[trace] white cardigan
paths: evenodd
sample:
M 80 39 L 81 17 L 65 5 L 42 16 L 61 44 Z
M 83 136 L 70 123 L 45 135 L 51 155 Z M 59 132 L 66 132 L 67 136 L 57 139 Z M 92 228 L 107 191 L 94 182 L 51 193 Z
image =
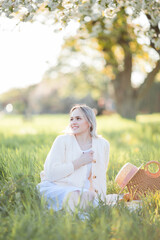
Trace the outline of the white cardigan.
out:
M 49 181 L 54 182 L 62 186 L 70 185 L 83 188 L 86 180 L 87 169 L 87 165 L 83 166 L 76 170 L 74 170 L 73 161 L 81 156 L 82 152 L 78 143 L 74 135 L 65 134 L 67 135 L 61 135 L 56 138 L 48 155 L 45 162 L 44 167 L 44 171 L 42 171 L 40 175 L 41 177 L 41 181 Z M 105 139 L 101 137 L 96 137 L 98 138 L 92 137 L 92 149 L 94 152 L 94 160 L 92 164 L 92 175 L 91 177 L 93 190 L 99 195 L 102 200 L 105 200 L 106 192 L 106 171 L 108 166 L 109 158 L 109 143 Z

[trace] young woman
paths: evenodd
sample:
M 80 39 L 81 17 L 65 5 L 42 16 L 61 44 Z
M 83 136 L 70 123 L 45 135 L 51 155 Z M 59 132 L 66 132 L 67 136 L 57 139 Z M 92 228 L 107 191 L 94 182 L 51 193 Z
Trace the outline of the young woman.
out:
M 65 135 L 61 135 L 56 138 L 46 159 L 44 166 L 44 171 L 41 172 L 41 183 L 38 184 L 39 192 L 48 200 L 48 207 L 51 207 L 55 210 L 61 210 L 66 204 L 72 211 L 79 204 L 80 208 L 85 208 L 91 201 L 93 205 L 98 205 L 98 198 L 105 202 L 106 196 L 106 174 L 109 158 L 109 142 L 96 134 L 96 118 L 93 110 L 89 107 L 85 105 L 75 105 L 70 112 L 70 119 L 69 130 Z

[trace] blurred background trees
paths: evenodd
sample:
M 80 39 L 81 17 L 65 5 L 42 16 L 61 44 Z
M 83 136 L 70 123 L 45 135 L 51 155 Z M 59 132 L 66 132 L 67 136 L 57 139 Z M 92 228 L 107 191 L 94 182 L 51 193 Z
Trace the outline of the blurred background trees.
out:
M 75 36 L 71 38 L 66 38 L 63 50 L 57 66 L 51 68 L 45 73 L 41 83 L 20 92 L 10 93 L 1 97 L 1 105 L 6 104 L 5 100 L 14 102 L 17 111 L 22 112 L 38 113 L 67 112 L 73 103 L 84 102 L 92 107 L 96 107 L 100 115 L 103 111 L 112 112 L 117 111 L 123 117 L 134 119 L 139 112 L 156 112 L 160 111 L 159 107 L 160 97 L 160 7 L 159 1 L 126 1 L 88 0 L 84 1 L 74 0 L 70 1 L 60 0 L 54 0 L 50 1 L 24 1 L 2 1 L 1 6 L 1 12 L 9 16 L 17 17 L 23 21 L 31 21 L 35 20 L 38 14 L 46 14 L 46 17 L 53 18 L 55 23 L 59 27 L 60 22 L 63 29 L 71 20 L 74 21 L 77 32 Z M 21 99 L 19 107 L 17 99 Z

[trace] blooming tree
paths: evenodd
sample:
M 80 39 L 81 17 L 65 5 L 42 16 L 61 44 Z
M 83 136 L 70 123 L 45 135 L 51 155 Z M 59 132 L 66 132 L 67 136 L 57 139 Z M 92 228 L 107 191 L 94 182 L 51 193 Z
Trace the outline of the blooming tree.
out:
M 98 51 L 102 53 L 105 63 L 106 74 L 108 73 L 108 69 L 110 69 L 111 75 L 110 79 L 114 88 L 116 104 L 118 112 L 124 117 L 133 118 L 136 116 L 138 106 L 140 101 L 150 88 L 156 76 L 160 69 L 160 4 L 159 0 L 137 0 L 133 1 L 127 0 L 50 0 L 46 1 L 38 0 L 0 0 L 0 13 L 5 15 L 11 18 L 15 17 L 23 21 L 32 21 L 39 14 L 47 12 L 53 16 L 54 22 L 62 23 L 62 26 L 65 26 L 72 20 L 79 22 L 79 28 L 78 33 L 80 38 L 86 39 L 87 38 L 96 41 Z M 132 79 L 132 75 L 138 56 L 144 60 L 149 62 L 151 66 L 150 70 L 145 72 L 145 77 L 143 83 L 137 88 L 133 87 L 131 79 Z M 140 24 L 134 21 L 143 16 L 147 24 L 144 26 L 143 22 Z M 150 50 L 154 51 L 155 59 L 149 57 L 149 54 L 145 53 Z
M 142 12 L 145 14 L 149 22 L 151 31 L 148 31 L 151 40 L 157 48 L 160 48 L 159 28 L 158 26 L 160 19 L 160 0 L 137 0 L 133 1 L 127 0 L 50 0 L 46 1 L 40 0 L 0 0 L 0 14 L 4 13 L 7 17 L 11 18 L 16 17 L 23 21 L 27 21 L 33 19 L 35 15 L 44 12 L 48 9 L 49 11 L 53 12 L 53 16 L 60 22 L 67 24 L 72 18 L 78 21 L 82 24 L 86 21 L 96 21 L 101 17 L 112 18 L 123 8 L 130 10 L 130 14 L 134 19 Z

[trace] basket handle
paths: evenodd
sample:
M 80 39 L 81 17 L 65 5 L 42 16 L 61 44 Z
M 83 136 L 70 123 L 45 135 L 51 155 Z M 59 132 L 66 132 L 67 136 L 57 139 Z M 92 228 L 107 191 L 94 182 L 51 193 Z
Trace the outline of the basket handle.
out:
M 144 167 L 145 173 L 150 177 L 154 178 L 158 178 L 160 175 L 160 163 L 156 161 L 151 161 L 147 163 Z M 153 163 L 154 163 L 158 165 L 159 169 L 156 173 L 152 173 L 148 170 L 148 166 Z

